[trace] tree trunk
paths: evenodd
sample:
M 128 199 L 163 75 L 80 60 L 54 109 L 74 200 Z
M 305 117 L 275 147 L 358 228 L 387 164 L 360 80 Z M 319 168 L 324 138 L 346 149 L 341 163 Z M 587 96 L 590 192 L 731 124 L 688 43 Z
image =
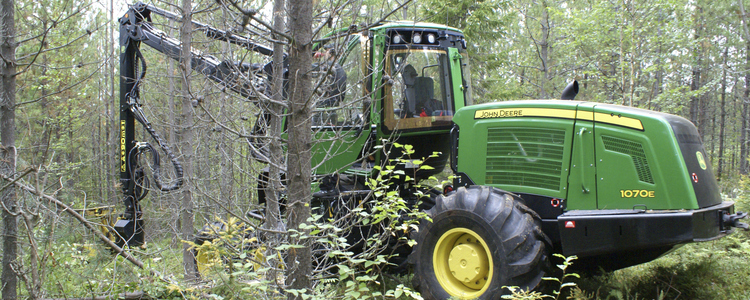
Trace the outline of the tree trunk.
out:
M 658 98 L 661 93 L 662 86 L 663 82 L 663 73 L 664 73 L 662 64 L 663 48 L 663 30 L 660 26 L 657 30 L 657 39 L 658 43 L 656 59 L 655 64 L 657 65 L 657 69 L 655 73 L 655 80 L 651 96 L 646 106 L 647 109 L 652 109 L 652 101 Z M 662 10 L 658 8 L 659 20 L 658 18 L 660 24 L 664 19 Z
M 749 121 L 748 120 L 750 112 L 750 46 L 750 40 L 746 40 L 746 65 L 745 84 L 745 88 L 742 100 L 743 106 L 742 104 L 741 129 L 741 139 L 739 163 L 740 173 L 744 175 L 748 174 L 748 143 L 747 139 L 750 128 L 748 128 Z
M 267 178 L 265 194 L 266 206 L 264 228 L 278 232 L 284 229 L 281 218 L 279 194 L 283 189 L 282 177 L 284 162 L 284 157 L 281 139 L 282 131 L 282 120 L 283 108 L 280 104 L 283 100 L 283 85 L 284 81 L 283 68 L 284 45 L 280 43 L 273 43 L 273 63 L 272 67 L 273 79 L 271 83 L 271 99 L 265 107 L 268 128 L 266 128 L 268 140 L 269 169 Z M 273 10 L 273 27 L 276 32 L 284 32 L 286 28 L 284 14 L 285 0 L 275 0 Z M 275 268 L 271 268 L 266 277 L 269 281 L 282 285 L 276 280 L 279 278 Z M 274 238 L 269 241 L 274 245 L 283 241 L 281 234 L 268 234 Z M 269 255 L 267 262 L 272 266 L 279 264 L 274 255 Z M 274 40 L 280 41 L 284 38 L 274 33 Z
M 550 98 L 549 94 L 546 90 L 546 84 L 550 80 L 549 59 L 549 50 L 550 46 L 549 37 L 551 29 L 550 23 L 547 2 L 542 0 L 541 38 L 539 46 L 540 48 L 540 56 L 542 72 L 542 77 L 540 81 L 540 99 L 546 99 Z
M 287 178 L 289 183 L 287 219 L 289 223 L 288 228 L 298 230 L 303 236 L 307 231 L 299 228 L 300 224 L 305 223 L 311 214 L 309 203 L 311 196 L 311 133 L 312 79 L 310 75 L 312 59 L 312 14 L 313 4 L 311 0 L 296 0 L 288 2 L 288 21 L 292 42 L 289 51 L 289 91 L 288 95 L 289 115 L 288 129 L 289 135 L 288 147 Z M 312 269 L 310 239 L 301 239 L 297 236 L 290 236 L 290 243 L 303 246 L 299 248 L 290 248 L 287 258 L 287 275 L 286 284 L 292 289 L 310 291 Z M 296 296 L 289 294 L 289 299 L 302 299 L 302 295 Z
M 281 142 L 282 126 L 281 119 L 283 111 L 282 107 L 278 105 L 283 99 L 283 45 L 279 43 L 274 44 L 273 64 L 272 99 L 268 106 L 269 117 L 268 124 L 268 136 L 270 137 L 269 146 L 269 172 L 266 196 L 267 200 L 266 207 L 266 225 L 268 229 L 276 230 L 280 229 L 281 218 L 278 193 L 282 189 L 280 165 L 284 162 Z M 285 0 L 275 0 L 273 9 L 274 21 L 273 26 L 277 32 L 284 32 L 285 28 L 283 10 L 284 10 Z M 281 36 L 275 35 L 274 40 L 280 40 Z
M 16 63 L 15 58 L 16 43 L 15 38 L 15 6 L 13 0 L 1 0 L 0 5 L 0 54 L 3 60 L 0 64 L 0 72 L 2 76 L 0 85 L 0 173 L 13 178 L 16 169 L 15 124 Z M 3 230 L 2 275 L 0 279 L 2 283 L 2 299 L 17 299 L 17 277 L 12 268 L 17 258 L 17 238 L 18 220 L 16 214 L 16 200 L 15 187 L 11 186 L 0 192 L 0 199 L 4 206 L 3 213 Z
M 195 148 L 192 146 L 193 134 L 193 116 L 189 77 L 191 72 L 192 7 L 192 0 L 183 0 L 182 5 L 183 20 L 180 29 L 180 40 L 182 46 L 180 56 L 180 71 L 182 83 L 181 90 L 182 104 L 181 133 L 180 137 L 182 142 L 184 175 L 187 183 L 183 189 L 182 196 L 180 214 L 180 219 L 182 240 L 187 241 L 194 241 L 194 232 L 193 223 L 194 219 L 193 204 L 193 191 L 192 187 L 194 176 L 193 168 Z M 194 257 L 189 244 L 183 242 L 183 264 L 185 271 L 185 280 L 189 282 L 197 279 L 198 275 Z
M 625 54 L 624 41 L 625 19 L 625 12 L 621 9 L 617 9 L 621 11 L 620 16 L 618 32 L 619 36 L 619 53 L 620 85 L 620 93 L 621 101 L 622 105 L 627 105 L 626 100 L 625 77 L 625 72 L 624 68 L 625 64 L 624 60 Z
M 742 99 L 742 107 L 740 143 L 739 172 L 744 175 L 748 173 L 748 148 L 747 137 L 749 128 L 748 127 L 748 120 L 750 112 L 750 42 L 750 32 L 748 29 L 748 21 L 744 6 L 743 0 L 738 0 L 738 2 L 740 9 L 743 34 L 746 46 L 745 86 L 744 95 Z
M 694 65 L 692 66 L 691 85 L 690 90 L 694 92 L 700 88 L 701 84 L 702 47 L 700 41 L 701 37 L 702 19 L 702 9 L 699 5 L 696 9 L 695 19 L 694 20 L 695 24 L 693 40 L 696 45 L 693 50 L 693 54 L 695 58 Z M 696 96 L 691 96 L 689 105 L 690 113 L 690 121 L 694 123 L 698 129 L 699 133 L 703 135 L 703 125 L 700 121 L 700 97 Z
M 737 122 L 733 122 L 732 130 L 739 133 L 743 130 L 744 126 L 740 120 L 744 114 L 742 110 L 743 105 L 742 103 L 744 102 L 741 96 L 741 92 L 739 87 L 741 78 L 739 76 L 736 76 L 733 85 L 735 88 L 732 89 L 733 93 L 733 108 L 729 111 L 731 111 L 730 119 L 737 120 Z M 729 164 L 729 169 L 739 171 L 739 167 L 737 163 L 737 156 L 741 153 L 737 152 L 743 142 L 739 134 L 734 134 L 735 141 L 732 145 L 730 165 Z
M 109 39 L 107 42 L 109 49 L 110 56 L 108 60 L 109 62 L 110 90 L 110 101 L 105 101 L 105 103 L 107 117 L 105 129 L 106 149 L 105 153 L 106 179 L 105 179 L 107 191 L 105 199 L 111 201 L 111 204 L 119 204 L 117 190 L 114 184 L 119 176 L 118 169 L 118 159 L 114 154 L 119 152 L 119 144 L 116 140 L 116 134 L 111 134 L 117 127 L 115 117 L 118 113 L 119 109 L 115 103 L 119 103 L 118 95 L 114 93 L 118 88 L 116 81 L 118 75 L 117 71 L 119 54 L 116 49 L 117 40 L 114 31 L 115 26 L 109 26 Z M 115 20 L 114 15 L 114 0 L 110 0 L 110 20 Z
M 167 117 L 168 123 L 172 128 L 169 132 L 167 139 L 169 145 L 177 145 L 181 135 L 180 122 L 182 115 L 182 104 L 181 99 L 178 95 L 178 84 L 176 81 L 178 77 L 181 77 L 182 72 L 175 72 L 180 70 L 179 63 L 172 60 L 165 61 L 167 84 L 167 107 L 169 112 Z M 176 244 L 182 240 L 181 233 L 181 221 L 177 215 L 174 227 L 180 230 L 180 233 L 175 232 L 172 237 L 172 242 Z M 183 193 L 171 193 L 167 196 L 171 204 L 171 207 L 180 207 L 179 202 Z M 168 28 L 170 29 L 168 33 L 171 37 L 177 34 L 173 28 L 177 28 L 174 21 L 170 20 Z M 183 152 L 181 147 L 178 147 L 181 153 Z M 170 218 L 170 223 L 174 220 Z M 184 172 L 184 164 L 183 169 Z
M 639 57 L 637 57 L 637 50 L 635 38 L 636 29 L 636 23 L 635 21 L 636 15 L 634 7 L 633 0 L 629 0 L 627 4 L 628 13 L 631 17 L 630 24 L 631 28 L 630 33 L 630 69 L 629 92 L 628 105 L 632 107 L 634 105 L 635 91 L 636 68 L 636 64 L 639 60 Z
M 725 105 L 727 82 L 727 68 L 728 50 L 726 46 L 723 54 L 722 81 L 721 89 L 720 106 L 721 114 L 720 112 L 719 131 L 719 141 L 717 178 L 720 182 L 723 174 L 724 138 L 725 123 L 726 113 Z

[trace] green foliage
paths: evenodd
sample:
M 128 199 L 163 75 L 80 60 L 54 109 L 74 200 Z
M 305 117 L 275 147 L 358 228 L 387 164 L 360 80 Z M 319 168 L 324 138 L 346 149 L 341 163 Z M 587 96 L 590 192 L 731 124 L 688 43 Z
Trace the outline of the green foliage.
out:
M 329 299 L 333 297 L 343 299 L 397 298 L 406 297 L 420 299 L 419 294 L 403 283 L 390 284 L 386 274 L 395 267 L 389 260 L 400 254 L 389 251 L 398 245 L 413 245 L 407 233 L 417 229 L 417 221 L 426 217 L 412 201 L 404 199 L 394 182 L 413 181 L 412 177 L 396 165 L 408 164 L 417 170 L 428 168 L 424 163 L 425 159 L 413 159 L 409 157 L 414 151 L 412 146 L 395 144 L 394 148 L 403 151 L 404 157 L 392 161 L 390 165 L 375 168 L 380 172 L 365 183 L 371 192 L 366 198 L 350 202 L 349 210 L 335 214 L 319 211 L 297 229 L 287 229 L 289 239 L 314 241 L 316 270 L 312 277 L 317 283 L 312 291 L 287 289 L 283 287 L 285 266 L 283 259 L 283 254 L 301 246 L 289 243 L 281 236 L 269 239 L 267 234 L 261 241 L 256 237 L 259 229 L 232 217 L 216 223 L 208 230 L 213 238 L 201 243 L 188 242 L 196 253 L 202 269 L 202 288 L 198 289 L 184 283 L 180 284 L 169 280 L 154 280 L 149 292 L 166 297 L 177 295 L 187 297 L 206 294 L 212 297 L 225 299 L 268 298 L 281 297 L 285 294 L 297 295 L 305 299 Z M 369 227 L 369 235 L 365 235 L 363 251 L 354 252 L 347 238 L 349 232 Z M 416 183 L 412 182 L 418 191 L 427 190 Z M 430 197 L 423 192 L 418 192 L 416 197 Z
M 128 289 L 127 282 L 138 281 L 131 267 L 121 259 L 112 259 L 104 248 L 98 245 L 87 243 L 80 244 L 63 242 L 53 244 L 46 253 L 49 258 L 43 268 L 49 272 L 44 279 L 44 290 L 50 295 L 78 295 L 97 296 L 102 295 L 104 291 L 112 291 L 117 293 Z
M 539 291 L 529 291 L 523 290 L 516 286 L 506 287 L 512 294 L 502 296 L 501 299 L 526 300 L 561 299 L 562 292 L 566 288 L 575 288 L 577 284 L 569 280 L 572 278 L 580 279 L 579 275 L 575 273 L 566 273 L 567 269 L 573 264 L 573 261 L 577 259 L 577 256 L 566 257 L 560 254 L 554 254 L 554 256 L 562 259 L 562 263 L 556 266 L 560 272 L 560 277 L 544 277 L 543 280 L 552 283 L 555 287 L 551 295 L 545 294 Z
M 416 19 L 443 24 L 461 29 L 467 38 L 472 76 L 472 84 L 475 102 L 480 103 L 501 100 L 517 99 L 522 97 L 522 88 L 518 86 L 518 82 L 511 72 L 515 57 L 509 53 L 515 50 L 510 42 L 511 32 L 514 28 L 514 22 L 518 21 L 513 13 L 513 1 L 496 0 L 478 1 L 455 0 L 445 1 L 430 0 L 419 2 L 420 17 Z
M 412 246 L 414 241 L 409 238 L 408 233 L 417 230 L 419 220 L 423 219 L 427 216 L 415 205 L 403 198 L 399 188 L 405 185 L 395 185 L 396 180 L 409 182 L 419 191 L 422 185 L 414 181 L 414 177 L 396 166 L 409 164 L 416 170 L 430 168 L 423 163 L 426 159 L 412 159 L 413 146 L 394 143 L 393 147 L 400 150 L 404 153 L 403 157 L 392 160 L 389 165 L 373 167 L 378 171 L 375 177 L 367 178 L 366 185 L 371 191 L 371 195 L 364 199 L 348 213 L 355 216 L 340 223 L 341 219 L 333 222 L 321 222 L 322 216 L 315 217 L 317 222 L 312 223 L 315 228 L 312 232 L 329 232 L 324 236 L 318 236 L 317 242 L 329 250 L 327 256 L 333 259 L 337 273 L 321 280 L 321 284 L 312 296 L 313 299 L 328 298 L 335 296 L 347 299 L 397 298 L 404 296 L 420 299 L 419 295 L 406 285 L 400 284 L 395 287 L 387 287 L 383 282 L 387 273 L 395 267 L 389 260 L 400 255 L 389 250 L 407 245 Z M 365 236 L 363 252 L 357 253 L 345 250 L 350 246 L 342 236 L 349 230 L 360 230 L 358 226 L 364 226 L 369 235 Z M 424 193 L 417 192 L 417 197 L 425 197 Z M 341 227 L 334 226 L 341 223 Z
M 96 190 L 101 173 L 95 167 L 104 165 L 92 155 L 92 132 L 103 125 L 102 112 L 104 102 L 99 100 L 99 87 L 93 79 L 101 70 L 102 62 L 107 56 L 101 51 L 106 38 L 104 11 L 90 1 L 78 1 L 74 4 L 69 0 L 43 0 L 30 2 L 16 2 L 16 30 L 19 34 L 17 55 L 20 73 L 17 77 L 17 115 L 19 132 L 18 147 L 29 150 L 23 152 L 22 161 L 32 166 L 42 166 L 51 182 L 56 182 L 61 178 L 67 178 L 58 187 L 68 187 L 57 197 L 72 201 L 78 191 L 91 195 L 98 194 Z M 68 181 L 67 177 L 80 179 Z
M 206 287 L 197 291 L 202 294 L 208 294 L 211 298 L 224 299 L 241 299 L 254 298 L 260 295 L 281 295 L 271 287 L 271 269 L 279 269 L 280 265 L 270 265 L 269 262 L 278 263 L 273 255 L 280 257 L 282 251 L 287 248 L 272 249 L 258 242 L 252 224 L 247 224 L 234 217 L 230 217 L 225 220 L 220 219 L 219 222 L 212 224 L 206 233 L 214 238 L 199 244 L 189 242 L 199 264 L 199 270 Z M 195 288 L 181 288 L 180 291 L 191 292 Z

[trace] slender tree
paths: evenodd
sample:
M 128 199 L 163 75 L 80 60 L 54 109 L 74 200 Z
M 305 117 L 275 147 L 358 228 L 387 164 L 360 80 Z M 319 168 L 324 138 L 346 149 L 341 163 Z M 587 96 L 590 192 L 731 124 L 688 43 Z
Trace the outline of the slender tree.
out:
M 267 199 L 266 224 L 269 229 L 278 229 L 282 228 L 281 224 L 278 191 L 282 190 L 280 178 L 281 178 L 283 162 L 284 161 L 281 142 L 279 138 L 271 138 L 269 142 L 269 169 Z M 282 132 L 282 118 L 283 108 L 281 104 L 283 101 L 283 85 L 284 77 L 279 75 L 283 73 L 283 65 L 284 45 L 280 42 L 276 42 L 273 48 L 273 69 L 272 73 L 276 75 L 271 83 L 271 101 L 267 101 L 269 136 L 274 137 L 280 137 Z M 279 33 L 285 31 L 284 7 L 286 2 L 285 0 L 275 0 L 273 10 L 273 20 L 274 32 Z M 281 41 L 282 37 L 275 33 L 274 40 Z
M 750 128 L 750 47 L 750 30 L 748 30 L 748 19 L 744 5 L 743 0 L 738 0 L 740 10 L 742 31 L 745 43 L 745 87 L 742 100 L 741 130 L 740 141 L 740 147 L 739 170 L 741 174 L 748 174 L 749 169 L 748 156 L 750 152 L 748 148 L 748 143 L 747 139 Z
M 717 180 L 722 180 L 723 176 L 724 154 L 725 149 L 724 143 L 726 112 L 725 104 L 726 102 L 727 76 L 727 67 L 728 51 L 728 47 L 725 47 L 723 57 L 722 75 L 721 88 L 720 116 L 719 127 L 719 141 L 717 175 Z
M 312 196 L 310 187 L 312 182 L 311 157 L 310 145 L 311 141 L 311 120 L 312 94 L 313 90 L 311 74 L 312 56 L 312 25 L 313 2 L 309 0 L 288 1 L 288 25 L 292 40 L 289 50 L 289 95 L 288 99 L 289 113 L 288 134 L 289 132 L 287 175 L 289 182 L 288 208 L 287 212 L 288 228 L 304 234 L 308 231 L 299 227 L 311 217 L 311 209 L 309 203 Z M 307 293 L 311 287 L 311 282 L 312 265 L 310 240 L 297 235 L 290 242 L 301 247 L 290 248 L 287 258 L 287 285 L 292 289 L 303 290 Z M 302 295 L 295 296 L 289 293 L 290 299 L 302 299 Z
M 192 0 L 182 0 L 182 21 L 180 29 L 180 40 L 181 44 L 180 63 L 182 111 L 180 133 L 180 137 L 182 146 L 184 173 L 188 180 L 182 191 L 182 195 L 180 213 L 180 220 L 182 240 L 187 241 L 193 241 L 194 237 L 194 213 L 193 190 L 192 186 L 194 177 L 194 158 L 196 152 L 193 141 L 194 136 L 193 129 L 193 98 L 191 94 L 190 76 L 191 72 L 192 42 Z M 183 242 L 183 264 L 185 271 L 185 280 L 190 281 L 197 279 L 197 269 L 195 265 L 195 260 L 189 244 Z
M 15 4 L 13 0 L 1 0 L 0 5 L 0 54 L 2 61 L 0 67 L 0 116 L 0 173 L 9 177 L 14 177 L 16 169 L 16 131 L 15 120 L 16 98 L 16 60 L 15 55 L 16 45 L 15 34 Z M 16 261 L 18 248 L 17 241 L 18 223 L 16 205 L 16 189 L 11 185 L 6 186 L 6 182 L 0 181 L 4 183 L 0 187 L 0 200 L 2 204 L 3 227 L 2 232 L 3 243 L 2 264 L 2 298 L 8 300 L 17 298 L 17 275 L 13 268 Z

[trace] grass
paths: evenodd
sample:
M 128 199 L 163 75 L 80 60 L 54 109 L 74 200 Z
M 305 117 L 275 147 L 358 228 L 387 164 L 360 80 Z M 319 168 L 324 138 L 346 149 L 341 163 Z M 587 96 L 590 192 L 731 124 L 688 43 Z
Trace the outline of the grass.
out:
M 750 264 L 747 253 L 728 253 L 716 245 L 694 244 L 684 247 L 671 254 L 646 264 L 620 270 L 593 277 L 583 277 L 578 283 L 579 290 L 574 293 L 575 299 L 750 299 L 750 286 L 745 285 L 745 280 L 750 277 Z M 707 253 L 716 250 L 714 254 Z

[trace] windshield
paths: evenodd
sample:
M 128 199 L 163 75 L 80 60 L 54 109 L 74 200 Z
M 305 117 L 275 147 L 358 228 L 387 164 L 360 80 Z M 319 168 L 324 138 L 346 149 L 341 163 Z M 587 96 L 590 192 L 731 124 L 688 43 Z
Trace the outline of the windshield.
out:
M 385 118 L 385 125 L 389 130 L 404 129 L 429 128 L 439 126 L 449 126 L 454 111 L 450 80 L 448 57 L 446 51 L 434 49 L 401 49 L 397 50 L 390 50 L 387 56 L 386 71 L 392 80 L 386 85 Z

